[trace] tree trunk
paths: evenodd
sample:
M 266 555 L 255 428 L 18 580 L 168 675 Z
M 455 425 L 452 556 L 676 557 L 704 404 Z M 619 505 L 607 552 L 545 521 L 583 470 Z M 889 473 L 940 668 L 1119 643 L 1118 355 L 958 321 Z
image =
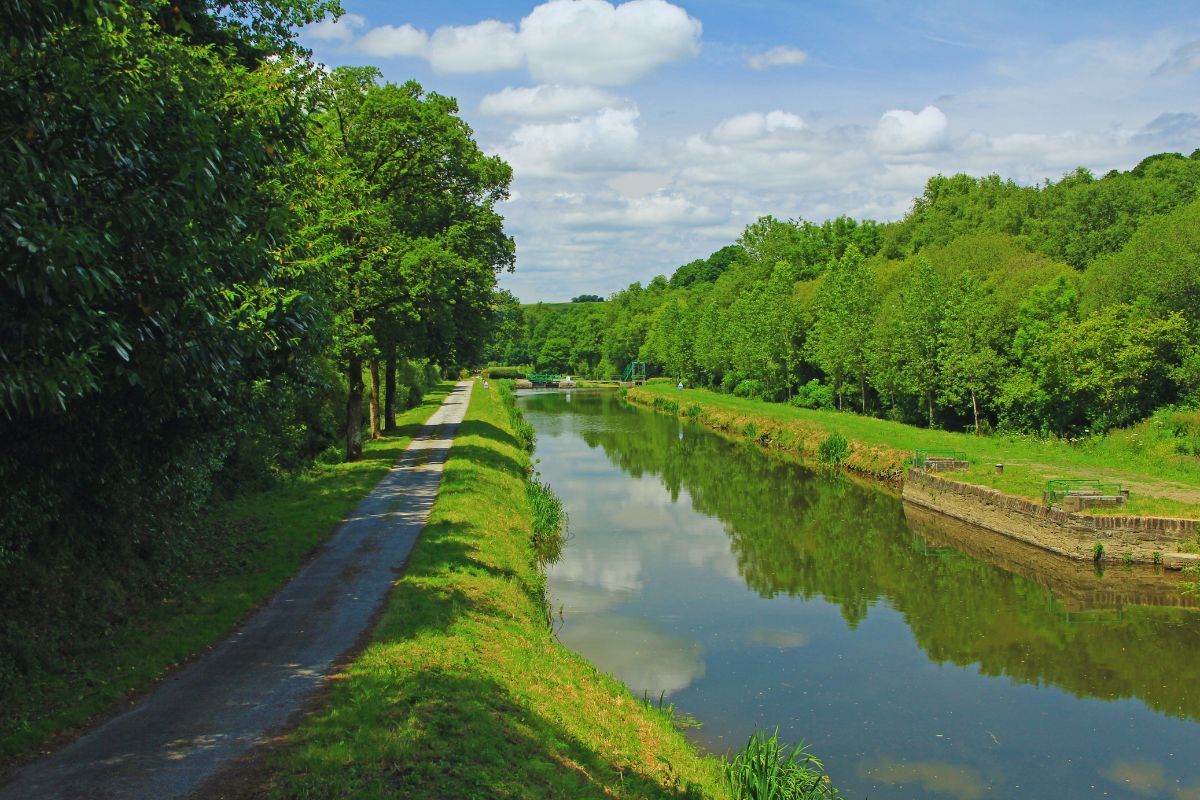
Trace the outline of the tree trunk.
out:
M 352 461 L 361 460 L 363 453 L 362 430 L 362 411 L 363 389 L 362 362 L 361 358 L 354 357 L 349 360 L 347 371 L 348 391 L 346 414 L 346 461 Z
M 386 361 L 385 376 L 384 430 L 390 432 L 396 429 L 397 400 L 396 393 L 396 384 L 397 370 L 395 356 L 395 348 L 391 348 Z
M 865 376 L 864 372 L 860 372 L 859 381 L 860 385 L 860 389 L 862 412 L 865 416 L 866 412 Z
M 972 388 L 971 395 L 974 416 L 975 434 L 980 436 L 978 409 L 975 391 Z
M 369 363 L 370 375 L 370 384 L 369 407 L 371 440 L 382 439 L 380 407 L 380 366 L 378 358 L 372 358 Z
M 934 414 L 933 395 L 932 391 L 927 391 L 928 415 L 929 422 L 927 427 L 932 428 L 934 425 Z

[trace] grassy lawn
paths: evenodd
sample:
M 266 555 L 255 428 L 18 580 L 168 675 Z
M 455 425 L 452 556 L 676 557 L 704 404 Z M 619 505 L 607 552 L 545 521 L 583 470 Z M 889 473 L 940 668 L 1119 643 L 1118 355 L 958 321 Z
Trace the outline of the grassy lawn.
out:
M 222 552 L 213 554 L 213 567 L 191 576 L 173 595 L 113 630 L 100 633 L 80 630 L 81 645 L 52 672 L 40 672 L 0 689 L 0 757 L 20 756 L 34 750 L 56 734 L 76 727 L 113 707 L 120 699 L 149 685 L 174 666 L 213 644 L 295 573 L 307 554 L 324 540 L 399 458 L 411 439 L 454 385 L 447 381 L 426 396 L 423 403 L 398 417 L 398 430 L 386 439 L 367 443 L 365 458 L 356 464 L 319 465 L 292 482 L 271 490 L 247 494 L 214 508 L 208 523 L 213 525 Z
M 270 776 L 260 793 L 289 798 L 548 798 L 721 796 L 719 761 L 698 755 L 664 715 L 634 699 L 623 685 L 559 644 L 553 636 L 543 601 L 544 576 L 534 563 L 530 506 L 524 485 L 530 456 L 518 447 L 498 391 L 476 387 L 468 414 L 446 464 L 441 491 L 426 528 L 364 652 L 333 682 L 324 708 L 307 718 L 271 760 Z
M 629 398 L 641 403 L 674 402 L 682 414 L 691 404 L 700 407 L 703 421 L 734 433 L 753 436 L 772 431 L 771 441 L 810 456 L 823 438 L 836 430 L 852 443 L 851 464 L 878 473 L 905 469 L 916 449 L 950 449 L 964 452 L 973 465 L 967 473 L 951 473 L 951 477 L 991 487 L 1039 501 L 1047 478 L 1097 478 L 1120 484 L 1131 491 L 1130 502 L 1121 513 L 1140 515 L 1200 518 L 1200 457 L 1175 453 L 1170 436 L 1153 421 L 1073 444 L 1062 440 L 1017 436 L 979 436 L 928 429 L 842 412 L 803 409 L 696 389 L 679 390 L 669 384 L 650 384 L 630 391 Z M 1003 475 L 994 475 L 994 464 L 1004 463 Z

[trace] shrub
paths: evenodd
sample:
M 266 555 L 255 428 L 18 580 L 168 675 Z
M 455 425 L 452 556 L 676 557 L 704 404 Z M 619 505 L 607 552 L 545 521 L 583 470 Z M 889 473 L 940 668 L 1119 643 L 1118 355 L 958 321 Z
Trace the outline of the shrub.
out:
M 723 376 L 721 383 L 721 390 L 727 393 L 732 393 L 736 387 L 744 378 L 744 374 L 737 371 L 731 371 Z
M 777 729 L 769 738 L 763 731 L 756 731 L 750 738 L 746 746 L 729 762 L 724 765 L 725 781 L 732 797 L 738 800 L 833 800 L 840 796 L 828 782 L 822 763 L 808 752 L 804 745 L 790 747 L 780 744 Z
M 687 405 L 684 411 L 684 415 L 690 419 L 697 419 L 702 413 L 701 405 L 694 403 Z
M 839 432 L 834 432 L 824 439 L 817 450 L 820 463 L 832 466 L 837 466 L 844 463 L 849 454 L 849 444 L 845 437 Z
M 495 366 L 487 368 L 483 373 L 483 376 L 492 380 L 511 379 L 522 379 L 526 377 L 526 373 L 524 369 L 520 367 L 506 366 Z
M 766 395 L 766 387 L 762 381 L 755 379 L 746 379 L 739 382 L 733 390 L 733 394 L 738 397 L 747 398 L 763 399 Z
M 832 387 L 824 385 L 816 378 L 797 389 L 790 401 L 790 405 L 801 408 L 818 409 L 834 409 L 834 395 Z

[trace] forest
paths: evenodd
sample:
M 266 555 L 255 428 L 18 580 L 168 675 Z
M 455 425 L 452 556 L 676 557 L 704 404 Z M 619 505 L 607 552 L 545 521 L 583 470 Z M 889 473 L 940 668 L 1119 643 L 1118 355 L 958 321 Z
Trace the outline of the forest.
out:
M 1172 152 L 1149 156 L 1129 171 L 1096 176 L 1082 168 L 1041 185 L 1023 186 L 999 176 L 935 175 L 901 221 L 886 223 L 842 217 L 818 223 L 764 216 L 747 226 L 736 242 L 644 285 L 636 282 L 600 304 L 522 304 L 509 294 L 498 303 L 496 331 L 485 356 L 490 362 L 599 378 L 616 378 L 633 359 L 647 362 L 648 373 L 749 397 L 813 408 L 837 408 L 950 430 L 1001 430 L 1076 437 L 1134 423 L 1162 406 L 1200 402 L 1200 156 L 1200 149 L 1187 157 Z
M 453 100 L 416 84 L 389 84 L 374 67 L 321 68 L 295 40 L 298 29 L 342 10 L 331 0 L 108 0 L 100 2 L 17 1 L 0 18 L 0 264 L 0 572 L 1 677 L 35 667 L 36 655 L 54 649 L 39 617 L 53 613 L 102 631 L 204 557 L 205 517 L 214 501 L 292 477 L 315 463 L 360 459 L 364 436 L 377 437 L 436 380 L 479 358 L 498 273 L 512 268 L 516 249 L 495 206 L 507 197 L 512 171 L 500 158 L 483 154 Z

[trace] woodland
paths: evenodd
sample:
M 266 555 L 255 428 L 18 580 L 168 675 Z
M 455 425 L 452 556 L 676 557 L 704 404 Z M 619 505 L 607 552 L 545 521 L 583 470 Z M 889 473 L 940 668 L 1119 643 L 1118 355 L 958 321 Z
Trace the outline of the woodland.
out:
M 1200 149 L 1188 157 L 1172 152 L 1149 156 L 1131 170 L 1096 176 L 1082 168 L 1041 185 L 1024 186 L 997 176 L 935 175 L 901 220 L 887 223 L 841 217 L 820 223 L 763 216 L 746 227 L 736 242 L 644 284 L 634 283 L 600 304 L 523 304 L 507 295 L 499 307 L 496 335 L 487 352 L 488 362 L 603 379 L 617 378 L 634 359 L 646 362 L 649 375 L 805 407 L 845 409 L 920 425 L 986 432 L 993 429 L 1077 437 L 1135 423 L 1159 407 L 1200 401 Z

